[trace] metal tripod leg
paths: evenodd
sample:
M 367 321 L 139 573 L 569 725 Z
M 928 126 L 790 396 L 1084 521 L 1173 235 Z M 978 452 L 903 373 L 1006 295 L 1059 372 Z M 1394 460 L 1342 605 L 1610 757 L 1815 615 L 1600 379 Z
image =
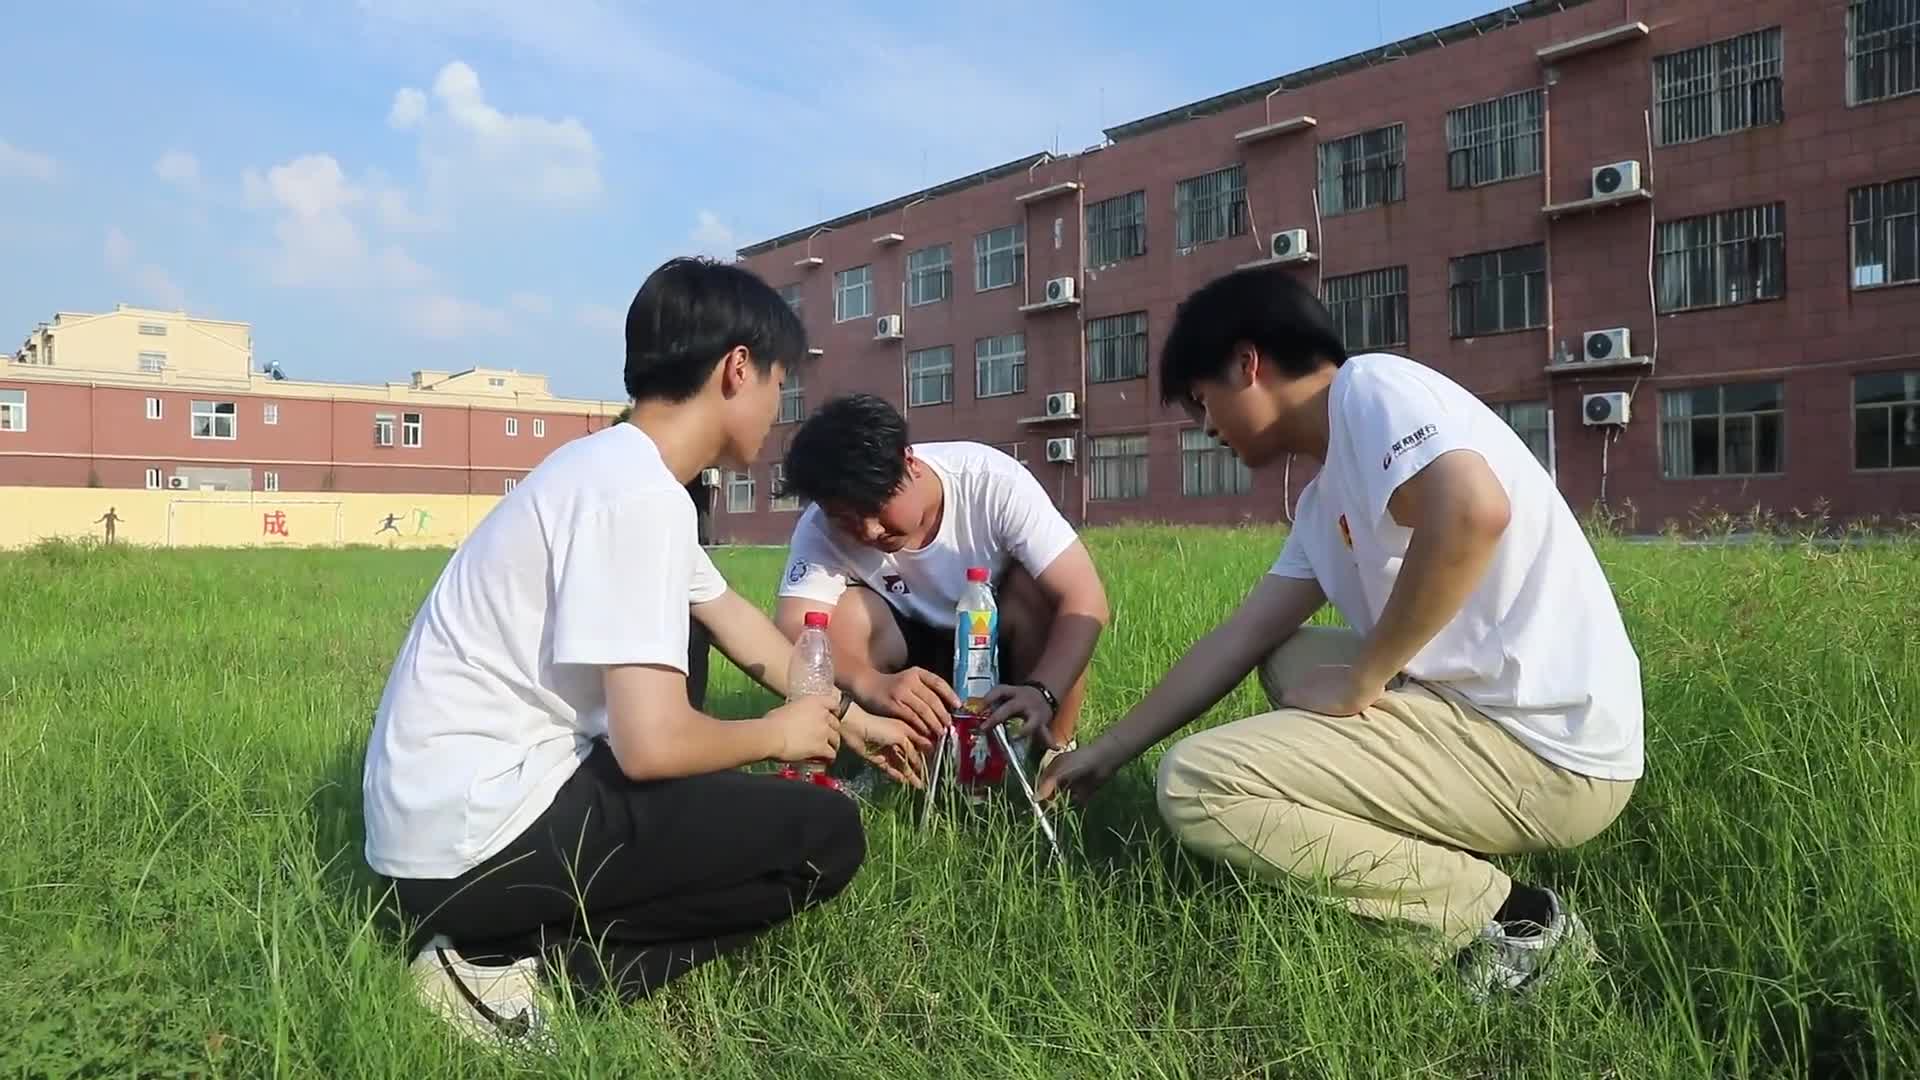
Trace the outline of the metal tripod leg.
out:
M 1014 752 L 1005 731 L 1005 724 L 997 724 L 992 729 L 992 737 L 997 741 L 1009 764 L 1056 858 L 1065 861 L 1055 832 L 1044 810 L 1040 805 L 1027 777 L 1018 756 Z
M 950 724 L 941 737 L 929 773 L 919 827 L 925 829 L 930 821 L 941 777 L 945 768 L 950 767 L 957 769 L 957 731 Z M 956 746 L 951 757 L 948 752 L 950 742 Z

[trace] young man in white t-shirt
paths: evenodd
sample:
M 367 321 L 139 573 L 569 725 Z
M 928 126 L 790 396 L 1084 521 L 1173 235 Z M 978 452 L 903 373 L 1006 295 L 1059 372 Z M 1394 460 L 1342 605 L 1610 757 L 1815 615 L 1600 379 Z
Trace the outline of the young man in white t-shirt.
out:
M 1430 368 L 1393 354 L 1347 356 L 1325 307 L 1282 268 L 1234 272 L 1201 288 L 1180 307 L 1161 358 L 1163 395 L 1182 404 L 1256 470 L 1298 453 L 1319 463 L 1276 564 L 1227 621 L 1195 645 L 1141 704 L 1089 746 L 1056 760 L 1038 784 L 1043 795 L 1090 793 L 1122 766 L 1214 705 L 1256 667 L 1275 710 L 1188 736 L 1161 758 L 1156 795 L 1162 816 L 1187 847 L 1246 868 L 1311 882 L 1362 916 L 1403 919 L 1435 931 L 1473 993 L 1529 989 L 1556 970 L 1550 960 L 1591 948 L 1585 928 L 1553 890 L 1511 880 L 1485 856 L 1574 848 L 1600 833 L 1620 814 L 1644 768 L 1640 668 L 1602 568 L 1554 481 L 1513 431 L 1470 393 Z M 1329 599 L 1347 624 L 1345 630 L 1302 625 Z
M 1090 659 L 1111 614 L 1102 584 L 1087 549 L 1029 469 L 998 449 L 974 442 L 910 443 L 906 421 L 892 405 L 874 395 L 854 394 L 828 401 L 796 431 L 785 457 L 785 492 L 811 503 L 795 525 L 774 620 L 791 638 L 809 611 L 831 611 L 837 682 L 870 712 L 908 722 L 924 737 L 938 737 L 960 703 L 953 687 L 955 611 L 971 567 L 987 567 L 1000 611 L 1002 683 L 985 697 L 989 726 L 1023 717 L 1009 734 L 1044 759 L 1073 744 Z
M 460 544 L 421 607 L 391 669 L 368 746 L 363 783 L 368 865 L 392 881 L 400 910 L 433 938 L 414 960 L 420 991 L 443 1015 L 471 1031 L 521 1035 L 540 1024 L 536 979 L 549 971 L 585 989 L 638 997 L 844 889 L 864 860 L 865 838 L 855 804 L 825 787 L 734 770 L 757 761 L 831 760 L 843 740 L 867 758 L 889 761 L 912 743 L 905 724 L 870 716 L 841 700 L 801 699 L 753 720 L 718 721 L 688 700 L 689 625 L 699 623 L 723 654 L 783 697 L 791 645 L 760 610 L 730 590 L 699 544 L 687 485 L 704 467 L 752 462 L 773 422 L 785 368 L 807 356 L 804 329 L 774 290 L 744 270 L 703 260 L 673 260 L 646 279 L 627 313 L 625 383 L 634 404 L 631 419 L 557 447 Z

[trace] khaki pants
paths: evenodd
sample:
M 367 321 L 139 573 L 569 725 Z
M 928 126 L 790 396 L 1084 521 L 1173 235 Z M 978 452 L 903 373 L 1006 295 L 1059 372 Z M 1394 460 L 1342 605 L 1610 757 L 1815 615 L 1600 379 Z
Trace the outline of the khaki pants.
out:
M 1157 798 L 1161 815 L 1184 845 L 1201 854 L 1259 873 L 1285 875 L 1319 888 L 1359 916 L 1410 921 L 1439 932 L 1446 948 L 1460 948 L 1488 923 L 1508 895 L 1511 879 L 1480 856 L 1572 848 L 1596 836 L 1618 816 L 1636 785 L 1572 774 L 1543 760 L 1486 716 L 1411 679 L 1402 679 L 1362 715 L 1336 718 L 1294 709 L 1278 709 L 1192 735 L 1169 749 L 1159 766 Z M 1349 665 L 1359 652 L 1360 637 L 1346 630 L 1305 626 L 1265 662 L 1259 674 L 1270 701 L 1314 665 Z

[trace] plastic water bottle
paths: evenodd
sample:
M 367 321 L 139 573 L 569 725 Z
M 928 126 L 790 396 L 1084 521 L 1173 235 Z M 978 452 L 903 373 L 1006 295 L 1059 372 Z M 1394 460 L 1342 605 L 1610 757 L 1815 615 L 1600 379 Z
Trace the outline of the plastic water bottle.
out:
M 998 647 L 999 616 L 997 602 L 989 586 L 989 569 L 975 566 L 967 571 L 967 585 L 956 605 L 954 688 L 963 705 L 954 715 L 952 748 L 955 758 L 955 786 L 977 798 L 1003 781 L 1007 759 L 983 728 L 986 696 L 999 684 Z
M 830 618 L 826 612 L 808 612 L 804 619 L 804 628 L 794 643 L 789 662 L 787 686 L 789 703 L 807 697 L 836 698 L 835 673 L 830 642 L 827 633 Z M 818 764 L 813 762 L 786 763 L 780 775 L 792 779 L 804 779 L 827 786 L 836 786 L 834 782 Z

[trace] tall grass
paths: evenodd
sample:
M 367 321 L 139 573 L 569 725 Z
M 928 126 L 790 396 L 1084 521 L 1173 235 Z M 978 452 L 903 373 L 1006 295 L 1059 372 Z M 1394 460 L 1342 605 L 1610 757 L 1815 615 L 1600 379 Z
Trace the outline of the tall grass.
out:
M 1565 891 L 1595 927 L 1607 965 L 1539 1000 L 1476 1007 L 1373 929 L 1277 885 L 1186 858 L 1153 817 L 1150 755 L 1121 774 L 1093 807 L 1064 817 L 1069 866 L 1050 867 L 1028 822 L 1008 807 L 943 815 L 928 835 L 913 829 L 912 800 L 885 795 L 868 808 L 870 859 L 848 895 L 638 1006 L 563 1016 L 554 1057 L 505 1060 L 451 1037 L 409 999 L 398 928 L 360 857 L 359 776 L 362 749 L 389 660 L 445 553 L 350 551 L 157 552 L 55 545 L 0 558 L 0 1032 L 0 1075 L 1181 1076 L 1903 1076 L 1920 1070 L 1920 608 L 1920 544 L 1686 546 L 1601 540 L 1601 548 L 1645 667 L 1649 774 L 1617 825 L 1577 852 L 1504 864 Z M 1184 648 L 1230 610 L 1278 550 L 1273 530 L 1114 529 L 1091 536 L 1118 614 L 1101 647 L 1083 735 L 1096 733 L 1137 701 Z M 767 603 L 781 553 L 742 549 L 718 559 L 739 590 Z M 767 696 L 720 660 L 711 705 L 734 716 L 764 709 Z M 1200 723 L 1220 722 L 1260 708 L 1249 684 Z

